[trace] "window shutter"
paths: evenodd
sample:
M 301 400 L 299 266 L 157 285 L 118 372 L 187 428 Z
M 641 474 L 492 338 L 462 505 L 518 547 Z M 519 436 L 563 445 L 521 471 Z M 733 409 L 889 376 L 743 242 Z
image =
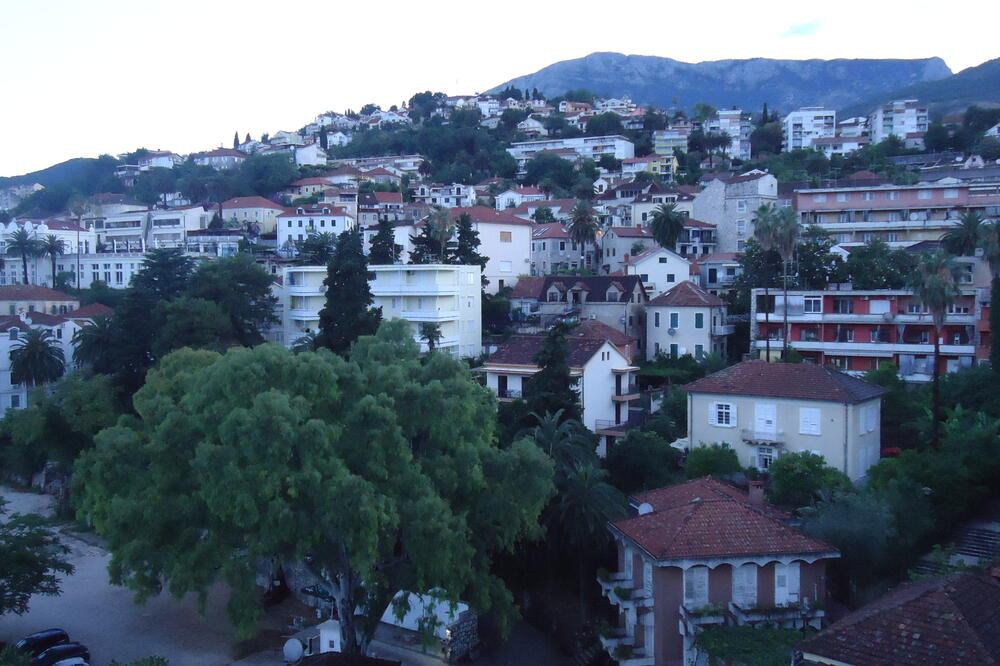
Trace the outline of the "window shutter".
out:
M 788 585 L 787 596 L 790 603 L 799 601 L 800 581 L 800 562 L 793 562 L 787 566 L 787 583 Z
M 757 566 L 753 564 L 746 564 L 733 568 L 733 601 L 743 607 L 750 607 L 756 604 L 757 589 Z
M 738 418 L 737 405 L 734 401 L 734 403 L 730 403 L 730 425 L 735 428 L 738 424 Z
M 709 404 L 709 411 L 708 420 L 710 425 L 718 425 L 717 416 L 718 403 L 713 402 Z

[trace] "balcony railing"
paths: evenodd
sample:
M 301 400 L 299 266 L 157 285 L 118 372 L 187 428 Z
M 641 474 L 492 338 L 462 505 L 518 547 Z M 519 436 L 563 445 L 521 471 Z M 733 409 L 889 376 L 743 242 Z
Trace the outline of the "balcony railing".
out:
M 509 389 L 499 389 L 497 392 L 498 397 L 503 400 L 513 400 L 520 399 L 523 395 L 521 390 Z
M 796 602 L 778 606 L 743 606 L 731 601 L 728 605 L 729 611 L 738 625 L 777 625 L 783 628 L 802 628 L 808 625 L 818 627 L 818 623 L 825 615 L 822 605 L 815 602 L 811 604 Z
M 614 395 L 619 397 L 626 396 L 638 395 L 639 391 L 638 385 L 635 383 L 630 383 L 617 386 Z
M 692 636 L 701 628 L 709 626 L 720 626 L 728 624 L 729 617 L 729 611 L 725 604 L 707 604 L 697 608 L 691 608 L 684 605 L 680 605 L 681 626 L 685 635 Z
M 745 428 L 741 430 L 741 438 L 746 441 L 759 442 L 765 442 L 775 444 L 783 442 L 785 434 L 783 430 L 763 431 Z

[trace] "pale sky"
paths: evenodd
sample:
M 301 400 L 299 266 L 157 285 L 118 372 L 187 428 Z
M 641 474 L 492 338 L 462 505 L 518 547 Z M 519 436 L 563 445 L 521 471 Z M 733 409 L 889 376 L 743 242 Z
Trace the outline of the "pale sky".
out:
M 756 2 L 719 0 L 713 3 L 652 1 L 503 2 L 362 0 L 265 2 L 256 0 L 0 0 L 0 125 L 6 138 L 0 153 L 0 176 L 24 174 L 70 158 L 122 153 L 140 147 L 186 153 L 231 144 L 234 131 L 253 136 L 300 128 L 325 110 L 359 109 L 364 103 L 398 104 L 420 90 L 470 95 L 555 62 L 602 51 L 670 57 L 689 62 L 734 58 L 903 58 L 942 57 L 954 72 L 997 57 L 994 8 L 986 0 L 956 0 L 945 4 L 919 1 L 814 3 L 791 1 Z

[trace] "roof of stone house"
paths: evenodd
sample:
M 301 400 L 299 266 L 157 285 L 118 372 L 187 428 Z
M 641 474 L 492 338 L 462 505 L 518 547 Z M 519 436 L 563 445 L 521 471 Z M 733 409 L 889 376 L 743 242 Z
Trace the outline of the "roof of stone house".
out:
M 587 303 L 628 302 L 630 296 L 642 282 L 638 275 L 613 275 L 595 276 L 551 275 L 542 277 L 521 278 L 514 287 L 513 298 L 533 298 L 546 301 L 546 294 L 552 286 L 562 292 L 574 289 L 579 289 L 587 292 Z M 620 301 L 607 301 L 607 293 L 613 285 L 619 292 Z
M 653 239 L 653 234 L 649 229 L 642 227 L 610 227 L 607 233 L 614 232 L 617 236 L 625 238 L 634 238 Z
M 686 385 L 684 389 L 689 392 L 828 401 L 852 404 L 879 397 L 886 392 L 882 387 L 823 366 L 809 363 L 771 363 L 759 360 L 741 362 Z
M 497 350 L 486 359 L 486 365 L 494 364 L 536 366 L 535 358 L 542 348 L 547 336 L 543 335 L 513 335 L 499 346 Z M 588 338 L 567 336 L 567 363 L 572 368 L 582 368 L 608 340 L 599 338 Z
M 532 240 L 553 238 L 566 239 L 570 238 L 569 233 L 562 223 L 556 222 L 555 223 L 539 224 L 534 225 L 532 232 Z
M 903 584 L 877 600 L 846 616 L 826 629 L 808 638 L 798 646 L 803 652 L 859 666 L 881 666 L 885 664 L 906 664 L 910 666 L 937 666 L 941 664 L 1000 664 L 1000 584 L 992 574 L 977 572 L 963 572 Z
M 683 307 L 720 307 L 726 305 L 723 300 L 690 281 L 683 281 L 664 293 L 650 300 L 646 307 L 664 306 Z
M 810 555 L 838 557 L 837 551 L 828 544 L 810 537 L 786 523 L 788 515 L 763 502 L 756 504 L 751 501 L 748 494 L 711 477 L 706 477 L 659 489 L 633 496 L 636 505 L 648 504 L 652 511 L 612 523 L 612 529 L 622 534 L 658 560 L 689 559 L 766 555 Z
M 266 208 L 278 210 L 284 210 L 284 207 L 266 198 L 259 196 L 248 196 L 246 197 L 238 197 L 227 200 L 222 203 L 223 210 L 230 209 L 253 208 Z

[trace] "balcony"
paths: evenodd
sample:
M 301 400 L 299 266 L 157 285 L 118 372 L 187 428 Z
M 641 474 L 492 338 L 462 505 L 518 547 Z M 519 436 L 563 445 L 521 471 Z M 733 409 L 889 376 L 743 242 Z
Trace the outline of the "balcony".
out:
M 522 391 L 513 389 L 498 389 L 497 395 L 500 401 L 509 402 L 522 398 Z
M 403 310 L 401 314 L 403 319 L 410 321 L 429 322 L 440 322 L 456 320 L 460 319 L 460 310 Z
M 785 432 L 781 430 L 764 431 L 745 428 L 741 430 L 741 439 L 750 442 L 762 442 L 772 444 L 779 444 L 783 442 L 785 438 Z
M 679 622 L 682 635 L 694 636 L 699 629 L 710 626 L 722 626 L 728 624 L 729 613 L 725 604 L 718 603 L 716 604 L 708 604 L 695 608 L 690 608 L 684 605 L 680 606 L 680 613 L 681 617 Z
M 915 343 L 899 342 L 893 343 L 871 342 L 803 341 L 791 341 L 791 347 L 800 351 L 817 351 L 832 354 L 842 353 L 848 355 L 889 356 L 900 353 L 909 354 L 927 355 L 933 353 L 933 342 Z M 975 354 L 975 347 L 972 343 L 963 345 L 941 344 L 940 351 L 941 355 L 947 355 L 970 356 Z M 754 341 L 755 348 L 762 349 L 766 347 L 764 339 L 758 339 Z M 772 340 L 771 348 L 775 347 L 774 343 L 779 341 Z
M 714 325 L 711 330 L 711 334 L 714 336 L 722 336 L 731 335 L 735 333 L 735 325 Z
M 639 389 L 636 383 L 630 383 L 617 386 L 615 391 L 611 398 L 615 402 L 627 402 L 633 400 L 637 400 L 639 397 Z
M 814 602 L 813 604 L 796 602 L 779 606 L 742 606 L 734 602 L 730 602 L 727 607 L 738 625 L 777 625 L 782 628 L 795 629 L 811 626 L 818 628 L 822 619 L 825 615 L 822 604 Z
M 620 437 L 625 436 L 630 429 L 643 425 L 646 420 L 646 413 L 637 411 L 632 413 L 626 421 L 618 423 L 612 420 L 595 419 L 595 432 L 599 435 L 606 435 L 614 437 Z

